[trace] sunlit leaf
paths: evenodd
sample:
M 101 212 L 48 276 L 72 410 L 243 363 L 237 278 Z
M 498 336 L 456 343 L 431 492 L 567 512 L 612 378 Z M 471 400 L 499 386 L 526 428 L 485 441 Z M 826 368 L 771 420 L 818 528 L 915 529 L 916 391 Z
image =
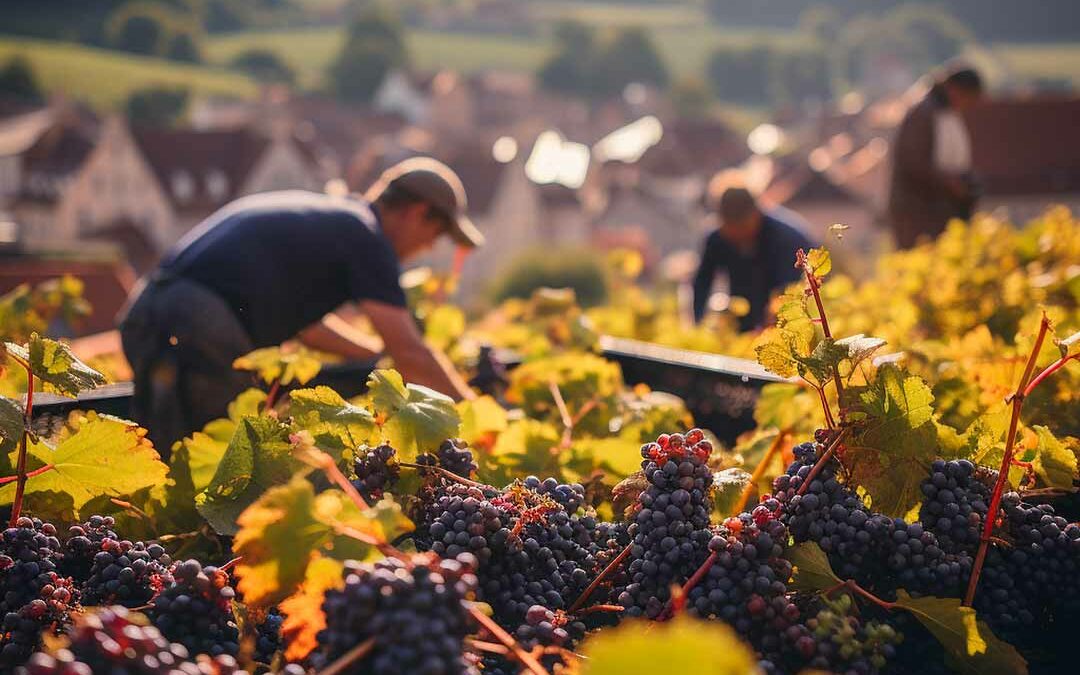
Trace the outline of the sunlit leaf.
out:
M 15 450 L 21 440 L 24 430 L 24 410 L 18 402 L 0 395 L 0 454 L 5 455 Z
M 833 570 L 826 554 L 816 542 L 807 541 L 788 548 L 784 555 L 795 568 L 793 575 L 793 581 L 788 585 L 789 589 L 799 592 L 813 592 L 830 590 L 842 582 Z
M 1036 454 L 1032 462 L 1036 474 L 1046 487 L 1066 489 L 1072 489 L 1074 480 L 1077 475 L 1077 458 L 1046 426 L 1036 425 L 1032 427 L 1038 437 L 1038 444 L 1036 448 Z
M 750 648 L 740 640 L 732 629 L 724 623 L 699 621 L 683 615 L 667 622 L 628 621 L 617 627 L 600 631 L 582 644 L 582 675 L 625 675 L 629 673 L 664 672 L 700 675 L 746 675 L 756 672 L 756 658 Z
M 374 370 L 368 381 L 370 395 L 377 416 L 386 419 L 381 428 L 382 438 L 397 450 L 399 458 L 405 461 L 413 461 L 417 454 L 435 449 L 443 440 L 457 436 L 460 426 L 460 420 L 452 399 L 429 388 L 413 384 L 405 384 L 400 374 L 394 370 Z
M 807 252 L 807 261 L 813 274 L 817 277 L 823 278 L 829 274 L 832 270 L 831 256 L 826 248 L 815 248 Z
M 326 619 L 321 607 L 327 590 L 341 589 L 344 585 L 342 562 L 316 555 L 307 567 L 305 578 L 298 591 L 281 602 L 280 609 L 285 616 L 281 631 L 287 645 L 285 654 L 285 658 L 290 661 L 301 661 L 317 646 L 317 634 L 326 627 Z
M 28 364 L 35 378 L 43 384 L 44 390 L 73 398 L 83 391 L 93 389 L 105 383 L 106 379 L 102 374 L 86 365 L 72 353 L 69 345 L 32 333 L 26 346 L 6 343 L 6 350 Z
M 988 627 L 978 619 L 974 609 L 962 606 L 959 599 L 931 597 L 912 598 L 902 589 L 897 591 L 896 605 L 908 611 L 939 640 L 944 648 L 949 662 L 959 672 L 974 675 L 1025 675 L 1028 671 L 1026 661 L 1011 645 L 996 638 Z
M 732 467 L 713 474 L 713 511 L 718 516 L 730 515 L 739 501 L 744 490 L 751 482 L 751 474 L 741 469 Z
M 145 437 L 146 431 L 131 423 L 106 416 L 90 415 L 76 431 L 62 440 L 54 450 L 41 442 L 29 444 L 28 451 L 36 465 L 29 469 L 51 465 L 52 469 L 28 479 L 26 486 L 27 508 L 43 517 L 51 516 L 44 504 L 38 504 L 35 495 L 41 495 L 42 502 L 49 500 L 47 493 L 67 494 L 76 513 L 90 501 L 102 495 L 122 497 L 165 482 L 167 470 L 152 445 Z M 12 504 L 16 487 L 14 482 L 0 487 L 0 504 Z
M 346 401 L 334 390 L 324 385 L 310 389 L 301 389 L 290 392 L 291 406 L 290 410 L 299 428 L 309 431 L 313 436 L 321 440 L 325 437 L 336 439 L 343 449 L 353 449 L 360 445 L 368 442 L 376 425 L 373 415 L 367 410 Z
M 466 326 L 466 321 L 464 313 L 460 308 L 449 304 L 443 304 L 436 307 L 424 317 L 424 338 L 439 350 L 446 350 L 464 333 Z
M 321 369 L 321 363 L 312 352 L 301 346 L 285 348 L 278 346 L 257 349 L 236 359 L 233 364 L 235 369 L 255 372 L 268 386 L 280 381 L 281 385 L 288 385 L 294 382 L 303 385 L 315 377 Z
M 471 444 L 487 437 L 491 434 L 497 434 L 505 430 L 507 426 L 507 411 L 490 396 L 481 396 L 471 400 L 463 400 L 457 404 L 457 409 L 461 419 L 460 437 Z

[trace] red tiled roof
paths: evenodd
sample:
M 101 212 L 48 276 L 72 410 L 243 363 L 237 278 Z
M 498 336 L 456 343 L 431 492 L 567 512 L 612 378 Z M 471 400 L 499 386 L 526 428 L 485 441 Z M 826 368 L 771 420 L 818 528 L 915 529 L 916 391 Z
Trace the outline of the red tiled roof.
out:
M 245 129 L 208 131 L 159 129 L 134 129 L 133 134 L 136 142 L 162 187 L 177 210 L 211 211 L 232 200 L 272 141 L 266 137 Z
M 784 205 L 797 202 L 862 202 L 859 198 L 846 188 L 835 181 L 825 172 L 814 170 L 808 166 L 800 166 L 777 177 L 765 190 L 761 198 L 764 202 Z
M 968 118 L 971 131 L 974 169 L 987 194 L 1007 195 L 1080 193 L 1080 97 L 989 101 L 972 111 Z
M 114 328 L 116 316 L 126 300 L 128 293 L 135 283 L 135 277 L 130 267 L 119 261 L 90 262 L 86 261 L 16 257 L 3 259 L 0 269 L 0 294 L 5 293 L 24 283 L 34 284 L 66 275 L 77 277 L 84 282 L 84 297 L 92 306 L 92 313 L 72 328 L 72 335 L 57 335 L 57 337 L 74 337 L 92 334 Z

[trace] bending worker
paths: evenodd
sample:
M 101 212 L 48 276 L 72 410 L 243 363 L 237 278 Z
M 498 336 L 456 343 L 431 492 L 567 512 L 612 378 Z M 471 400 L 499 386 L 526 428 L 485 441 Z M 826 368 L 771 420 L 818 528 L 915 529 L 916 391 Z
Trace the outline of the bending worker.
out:
M 729 295 L 742 297 L 749 302 L 749 312 L 739 319 L 739 329 L 745 331 L 760 328 L 764 322 L 771 294 L 800 279 L 800 272 L 794 267 L 796 251 L 800 248 L 809 250 L 813 245 L 796 222 L 800 219 L 791 211 L 779 209 L 765 213 L 751 192 L 743 186 L 727 184 L 719 175 L 710 186 L 708 198 L 719 225 L 705 240 L 700 263 L 693 282 L 693 307 L 695 321 L 700 322 L 705 314 L 717 272 L 727 271 Z
M 133 369 L 135 382 L 134 417 L 164 452 L 176 441 L 226 413 L 227 404 L 250 384 L 249 375 L 232 370 L 233 360 L 251 351 L 295 338 L 310 347 L 354 360 L 371 360 L 385 349 L 407 381 L 427 386 L 459 400 L 473 394 L 444 356 L 433 351 L 423 340 L 399 284 L 400 263 L 428 250 L 444 234 L 463 247 L 477 247 L 484 239 L 465 214 L 466 199 L 461 181 L 451 169 L 430 158 L 413 158 L 386 170 L 367 195 L 369 199 L 298 191 L 269 192 L 240 199 L 218 211 L 184 237 L 133 295 L 120 327 L 124 352 Z M 333 310 L 354 307 L 366 315 L 382 343 L 354 329 Z

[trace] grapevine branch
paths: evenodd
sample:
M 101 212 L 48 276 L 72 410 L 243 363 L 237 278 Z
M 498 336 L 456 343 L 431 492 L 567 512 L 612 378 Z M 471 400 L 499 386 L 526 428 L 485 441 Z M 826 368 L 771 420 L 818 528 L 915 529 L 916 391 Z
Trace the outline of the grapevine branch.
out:
M 317 675 L 337 675 L 346 671 L 352 664 L 366 656 L 373 649 L 375 642 L 375 638 L 369 638 L 344 654 L 326 668 L 318 672 Z
M 844 427 L 835 435 L 808 474 L 800 486 L 796 494 L 804 494 L 813 480 L 814 480 L 834 454 L 840 443 L 850 430 L 850 427 Z
M 273 409 L 281 389 L 281 379 L 277 378 L 274 382 L 268 392 L 265 402 L 265 410 L 269 410 Z
M 495 488 L 489 485 L 471 480 L 449 471 L 444 468 L 435 466 L 427 466 L 413 463 L 403 462 L 398 462 L 398 466 L 423 471 L 432 471 L 441 476 L 453 482 L 470 487 L 489 490 L 495 490 Z
M 472 617 L 486 630 L 510 650 L 509 655 L 523 665 L 530 674 L 537 675 L 550 675 L 547 671 L 532 654 L 521 647 L 510 634 L 475 606 L 470 606 L 469 611 Z
M 718 553 L 713 550 L 703 563 L 685 583 L 681 588 L 678 594 L 673 594 L 672 598 L 667 607 L 661 616 L 663 621 L 670 618 L 680 611 L 685 604 L 690 592 L 695 588 L 708 573 L 718 559 Z
M 771 464 L 775 456 L 787 443 L 791 435 L 789 431 L 781 431 L 772 443 L 756 467 L 747 484 L 743 489 L 740 497 L 731 514 L 736 515 L 746 510 L 747 503 L 755 487 Z
M 581 419 L 599 405 L 598 399 L 594 397 L 583 404 L 576 414 L 571 414 L 557 383 L 554 379 L 550 379 L 548 383 L 550 392 L 558 410 L 564 428 L 559 445 L 552 451 L 562 451 L 571 447 L 574 429 Z
M 584 604 L 600 584 L 618 568 L 629 555 L 632 549 L 633 543 L 626 546 L 601 572 L 582 593 L 567 611 L 568 614 L 574 614 L 581 609 Z
M 1044 313 L 1034 344 L 1023 373 L 1015 391 L 1008 400 L 1012 408 L 1003 459 L 993 491 L 987 517 L 986 517 L 963 604 L 968 607 L 972 606 L 982 569 L 991 540 L 993 528 L 1000 505 L 1002 494 L 1008 479 L 1009 469 L 1013 462 L 1017 431 L 1024 399 L 1033 389 L 1040 382 L 1048 375 L 1047 371 L 1053 372 L 1061 368 L 1068 359 L 1064 357 L 1045 369 L 1032 381 L 1032 377 L 1041 348 L 1050 329 L 1050 322 Z
M 829 340 L 833 338 L 823 303 L 820 293 L 821 282 L 814 272 L 804 250 L 800 248 L 796 254 L 797 265 L 804 273 L 809 291 L 814 299 L 818 312 L 818 321 L 821 326 L 825 338 Z M 843 409 L 843 397 L 844 393 L 838 363 L 833 368 L 833 378 L 842 415 Z M 828 411 L 822 387 L 819 391 L 823 403 Z
M 54 469 L 56 465 L 49 464 L 31 471 L 25 473 L 25 478 L 28 479 L 40 475 Z M 18 480 L 21 476 L 15 475 L 0 478 L 0 485 L 4 485 Z
M 845 591 L 860 596 L 881 608 L 891 612 L 899 606 L 894 602 L 884 601 L 861 587 L 854 580 L 848 579 L 825 591 L 825 596 L 830 596 L 839 591 Z
M 14 527 L 21 514 L 26 482 L 29 477 L 26 471 L 27 449 L 32 422 L 32 417 L 34 386 L 34 375 L 30 364 L 9 353 L 11 357 L 25 369 L 27 374 L 27 385 L 26 404 L 24 410 L 24 426 L 18 454 L 16 473 L 16 492 L 14 497 L 9 526 Z

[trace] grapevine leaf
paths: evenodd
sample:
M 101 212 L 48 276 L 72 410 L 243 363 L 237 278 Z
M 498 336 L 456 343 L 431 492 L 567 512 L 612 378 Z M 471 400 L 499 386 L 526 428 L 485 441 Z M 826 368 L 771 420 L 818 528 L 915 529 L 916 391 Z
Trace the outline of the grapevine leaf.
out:
M 793 377 L 798 373 L 796 361 L 793 357 L 791 348 L 781 334 L 775 333 L 771 339 L 755 347 L 756 358 L 759 364 L 767 370 L 781 377 Z
M 807 261 L 814 276 L 819 278 L 823 278 L 829 274 L 832 270 L 831 256 L 827 249 L 823 248 L 813 248 L 807 254 Z
M 751 474 L 739 468 L 732 467 L 713 474 L 713 509 L 715 513 L 723 515 L 731 514 L 739 500 L 743 491 L 751 482 Z
M 600 632 L 585 641 L 582 647 L 582 675 L 623 675 L 627 673 L 658 672 L 689 673 L 696 675 L 745 675 L 756 671 L 756 660 L 751 651 L 736 635 L 730 627 L 720 622 L 704 622 L 681 615 L 670 621 L 658 624 L 644 621 L 628 621 L 616 628 Z
M 197 507 L 203 516 L 218 533 L 232 535 L 237 531 L 236 520 L 243 510 L 258 499 L 266 488 L 287 483 L 303 465 L 292 456 L 289 440 L 289 427 L 270 417 L 248 417 L 241 421 L 210 483 L 196 498 Z
M 424 331 L 426 340 L 440 350 L 447 350 L 466 330 L 466 320 L 464 312 L 456 306 L 448 304 L 443 304 L 435 308 L 424 317 Z
M 42 500 L 56 501 L 47 492 L 68 496 L 76 516 L 83 506 L 99 496 L 124 497 L 166 481 L 167 470 L 141 428 L 129 422 L 107 416 L 91 415 L 73 433 L 62 440 L 54 450 L 41 442 L 29 444 L 28 450 L 39 467 L 51 465 L 52 469 L 28 479 L 26 486 L 26 496 L 41 495 Z M 0 504 L 12 504 L 16 485 L 12 482 L 0 488 Z M 34 499 L 30 499 L 28 508 L 40 515 L 51 515 L 36 507 Z
M 0 455 L 6 455 L 16 449 L 24 432 L 24 410 L 18 402 L 0 395 Z
M 908 611 L 942 643 L 949 661 L 959 672 L 974 675 L 1019 675 L 1028 673 L 1027 663 L 1014 647 L 996 638 L 988 627 L 978 619 L 974 609 L 962 606 L 959 599 L 931 597 L 912 598 L 902 589 L 897 591 L 896 605 Z
M 494 434 L 499 434 L 507 428 L 507 411 L 490 396 L 481 396 L 472 400 L 464 400 L 457 404 L 457 409 L 461 419 L 460 437 L 469 443 L 474 444 Z
M 561 435 L 551 423 L 528 418 L 513 421 L 504 432 L 500 434 L 493 449 L 492 454 L 498 463 L 498 467 L 515 475 L 530 474 L 542 476 L 547 475 L 557 475 L 559 470 L 559 456 L 553 450 L 561 442 Z M 505 479 L 512 479 L 513 475 L 499 476 L 500 480 Z
M 785 556 L 795 568 L 793 580 L 788 587 L 798 592 L 816 592 L 829 590 L 843 583 L 833 570 L 826 554 L 816 542 L 807 541 L 788 548 Z
M 628 519 L 632 517 L 639 495 L 650 485 L 642 471 L 637 471 L 621 481 L 612 489 L 612 506 L 616 515 L 621 515 Z
M 35 378 L 43 382 L 43 390 L 75 398 L 82 391 L 93 389 L 105 383 L 106 379 L 102 374 L 85 364 L 72 353 L 68 345 L 48 338 L 42 338 L 36 333 L 32 333 L 25 347 L 6 342 L 7 351 L 28 364 Z
M 181 442 L 188 453 L 188 464 L 191 474 L 192 484 L 197 493 L 209 486 L 228 447 L 228 443 L 216 440 L 208 434 L 201 432 L 195 432 L 192 436 L 185 439 Z
M 325 615 L 321 609 L 326 591 L 339 589 L 344 586 L 343 571 L 344 565 L 339 561 L 315 555 L 306 568 L 306 575 L 298 591 L 281 602 L 280 608 L 285 617 L 281 630 L 287 644 L 285 658 L 291 662 L 304 660 L 317 645 L 317 635 L 326 625 Z
M 303 385 L 316 376 L 321 369 L 321 363 L 310 351 L 302 347 L 286 348 L 275 346 L 257 349 L 236 359 L 232 364 L 235 369 L 255 372 L 268 386 L 280 381 L 281 385 L 288 385 L 294 382 Z
M 818 383 L 826 382 L 833 377 L 833 371 L 847 357 L 847 350 L 843 347 L 838 345 L 833 339 L 823 338 L 814 348 L 811 354 L 805 358 L 795 354 L 795 359 L 810 372 Z
M 845 352 L 845 359 L 849 362 L 852 369 L 856 368 L 862 361 L 871 356 L 881 348 L 887 344 L 886 340 L 861 334 L 858 334 L 836 340 L 835 345 L 842 348 Z
M 817 422 L 821 414 L 821 407 L 818 398 L 804 388 L 791 383 L 769 383 L 762 387 L 754 409 L 754 420 L 759 428 L 772 428 L 793 433 L 798 436 L 810 434 L 822 424 Z
M 1080 331 L 1078 331 L 1062 339 L 1054 341 L 1060 350 L 1061 358 L 1066 358 L 1080 353 Z
M 332 532 L 335 526 L 344 526 L 369 536 L 378 541 L 392 541 L 414 529 L 414 525 L 403 513 L 400 506 L 389 496 L 367 509 L 362 510 L 341 491 L 329 491 L 321 494 L 315 499 L 314 516 Z M 372 560 L 384 557 L 375 547 L 343 533 L 335 533 L 329 544 L 329 549 L 323 554 L 338 559 Z
M 766 332 L 755 349 L 759 363 L 768 370 L 782 377 L 791 377 L 797 374 L 803 374 L 806 369 L 799 361 L 811 355 L 817 331 L 808 310 L 805 295 L 785 295 L 777 313 L 776 328 Z
M 376 413 L 381 418 L 386 417 L 381 429 L 384 439 L 398 451 L 399 459 L 412 462 L 418 453 L 436 448 L 443 440 L 456 436 L 460 427 L 460 419 L 452 399 L 429 388 L 413 384 L 406 385 L 399 373 L 393 370 L 384 369 L 373 371 L 368 382 L 369 390 Z
M 1032 462 L 1036 473 L 1046 487 L 1071 489 L 1077 473 L 1077 457 L 1045 426 L 1037 425 L 1033 427 L 1038 439 L 1036 450 L 1036 455 Z
M 888 365 L 878 370 L 876 380 L 860 393 L 861 412 L 867 416 L 850 445 L 860 450 L 848 453 L 856 458 L 853 472 L 857 483 L 868 492 L 876 509 L 894 517 L 903 517 L 920 499 L 919 483 L 925 476 L 926 469 L 935 457 L 938 445 L 938 429 L 933 420 L 933 394 L 921 379 L 906 374 L 894 366 Z
M 621 435 L 605 438 L 586 438 L 574 441 L 574 450 L 589 457 L 595 467 L 603 469 L 616 479 L 620 479 L 641 469 L 641 458 L 639 450 L 641 444 L 634 439 Z
M 290 392 L 291 412 L 299 428 L 307 430 L 320 441 L 319 445 L 325 447 L 328 439 L 333 439 L 341 449 L 352 449 L 369 441 L 375 426 L 374 417 L 369 411 L 346 401 L 334 390 L 325 386 L 320 386 L 310 389 L 301 389 Z
M 298 475 L 287 484 L 269 489 L 259 499 L 244 510 L 237 520 L 238 529 L 233 542 L 233 550 L 241 558 L 236 570 L 239 578 L 238 588 L 247 604 L 257 607 L 268 607 L 291 595 L 304 579 L 309 562 L 322 543 L 329 538 L 329 529 L 313 517 L 315 497 L 312 485 L 305 477 Z

